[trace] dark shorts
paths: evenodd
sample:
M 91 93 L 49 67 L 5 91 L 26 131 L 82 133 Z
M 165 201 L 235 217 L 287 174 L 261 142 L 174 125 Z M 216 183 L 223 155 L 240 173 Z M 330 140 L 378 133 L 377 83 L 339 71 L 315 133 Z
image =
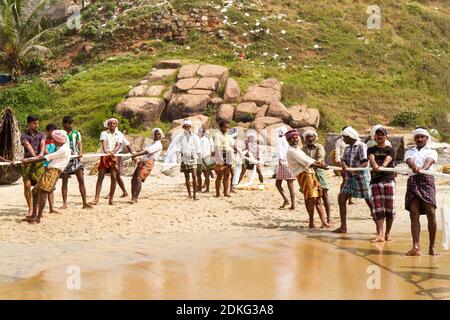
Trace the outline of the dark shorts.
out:
M 63 174 L 67 174 L 71 175 L 76 173 L 79 169 L 84 170 L 83 164 L 79 158 L 72 158 L 69 162 L 63 173 Z
M 190 173 L 196 170 L 197 165 L 195 164 L 188 164 L 184 162 L 181 163 L 180 172 L 185 173 Z

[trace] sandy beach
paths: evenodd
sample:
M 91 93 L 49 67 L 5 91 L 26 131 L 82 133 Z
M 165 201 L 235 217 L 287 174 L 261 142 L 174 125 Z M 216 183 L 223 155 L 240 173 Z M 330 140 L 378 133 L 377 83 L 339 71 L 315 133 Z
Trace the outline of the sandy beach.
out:
M 349 209 L 349 234 L 337 235 L 326 229 L 309 230 L 302 195 L 297 195 L 297 210 L 278 209 L 282 202 L 267 168 L 264 191 L 241 190 L 230 198 L 215 199 L 212 193 L 200 195 L 200 201 L 187 200 L 183 178 L 180 174 L 170 177 L 160 175 L 157 169 L 145 184 L 138 204 L 130 205 L 127 199 L 116 197 L 115 206 L 110 206 L 105 198 L 92 210 L 82 210 L 76 179 L 72 178 L 69 183 L 69 208 L 60 214 L 45 214 L 41 225 L 31 225 L 20 221 L 26 211 L 21 182 L 0 188 L 0 243 L 5 261 L 0 268 L 0 298 L 86 298 L 90 299 L 117 298 L 159 299 L 256 298 L 272 299 L 285 298 L 311 299 L 324 298 L 342 299 L 391 298 L 445 298 L 450 286 L 450 278 L 447 274 L 429 285 L 446 288 L 441 295 L 434 293 L 418 294 L 421 289 L 409 280 L 410 275 L 422 268 L 434 268 L 433 273 L 446 272 L 450 263 L 447 252 L 440 257 L 403 258 L 401 254 L 410 248 L 409 217 L 403 206 L 406 183 L 406 176 L 398 176 L 396 201 L 397 215 L 392 232 L 394 243 L 375 245 L 368 241 L 374 237 L 375 228 L 365 204 L 361 199 Z M 395 290 L 359 292 L 358 286 L 366 283 L 367 267 L 372 264 L 379 265 Z M 322 291 L 321 280 L 314 286 L 311 279 L 323 279 L 319 274 L 308 280 L 307 273 L 299 273 L 298 266 L 310 258 L 313 270 L 323 264 L 329 268 L 338 262 L 341 273 L 326 269 L 322 271 L 326 279 L 337 283 L 334 291 Z M 74 263 L 83 266 L 86 277 L 82 292 L 67 291 L 65 284 L 67 266 Z M 330 176 L 333 228 L 338 225 L 337 195 L 341 181 L 339 177 Z M 438 205 L 450 192 L 450 186 L 447 181 L 437 180 Z M 96 176 L 85 176 L 90 200 L 94 191 Z M 360 266 L 357 278 L 343 270 L 351 266 Z M 120 281 L 120 288 L 132 286 L 133 290 L 106 289 Z M 149 273 L 165 279 L 163 284 L 148 279 Z M 57 207 L 61 204 L 60 187 L 60 183 L 55 193 Z M 199 272 L 204 267 L 212 279 L 204 280 Z M 441 232 L 438 232 L 437 247 L 442 253 Z M 428 232 L 421 232 L 426 249 Z M 422 218 L 422 230 L 426 230 L 426 219 Z M 106 195 L 108 178 L 101 193 Z M 190 281 L 191 290 L 185 288 L 185 281 Z M 130 178 L 125 176 L 125 184 L 129 187 Z M 408 275 L 402 273 L 405 266 L 409 268 Z M 268 282 L 259 282 L 260 277 L 266 277 Z M 241 258 L 252 260 L 247 263 L 242 263 Z M 230 286 L 230 282 L 243 284 Z M 244 283 L 251 287 L 244 290 Z

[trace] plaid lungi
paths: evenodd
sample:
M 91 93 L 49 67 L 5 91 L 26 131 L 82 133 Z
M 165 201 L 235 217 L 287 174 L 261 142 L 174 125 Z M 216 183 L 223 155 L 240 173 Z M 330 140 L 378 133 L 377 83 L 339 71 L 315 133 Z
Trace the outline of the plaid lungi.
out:
M 293 177 L 289 168 L 290 167 L 280 164 L 278 167 L 276 174 L 276 180 L 295 180 L 295 177 Z
M 141 161 L 136 169 L 135 174 L 137 174 L 144 183 L 146 179 L 150 174 L 154 166 L 154 161 L 152 160 L 148 160 L 144 161 Z
M 346 180 L 343 188 L 342 193 L 350 194 L 354 198 L 358 198 L 371 199 L 370 180 L 370 176 L 368 171 L 364 169 L 364 171 L 356 173 L 352 175 L 349 174 Z
M 42 177 L 45 172 L 45 170 L 43 162 L 38 162 L 36 163 L 31 163 L 22 165 L 21 170 L 21 174 L 23 178 L 24 181 L 31 181 L 31 185 L 34 186 L 37 184 Z
M 39 191 L 52 192 L 55 188 L 57 182 L 61 173 L 61 171 L 55 168 L 47 168 L 44 174 L 39 181 L 36 186 L 33 190 L 34 192 Z
M 107 173 L 110 173 L 111 169 L 119 170 L 119 167 L 117 158 L 114 156 L 103 156 L 101 157 L 100 158 L 100 163 L 98 169 L 101 170 L 106 170 Z
M 436 196 L 435 181 L 434 177 L 430 175 L 420 174 L 416 174 L 408 178 L 407 185 L 407 189 L 405 199 L 405 208 L 408 212 L 412 201 L 417 198 L 421 200 L 420 213 L 421 215 L 426 214 L 424 204 L 430 204 L 436 208 Z
M 374 183 L 370 185 L 372 194 L 372 216 L 374 220 L 393 219 L 395 218 L 394 198 L 395 198 L 395 182 L 384 182 Z
M 76 173 L 79 169 L 84 169 L 83 165 L 80 159 L 78 158 L 72 158 L 69 162 L 67 166 L 63 172 L 63 174 L 67 174 L 71 175 Z
M 304 196 L 304 199 L 307 200 L 313 198 L 317 198 L 322 197 L 323 193 L 323 190 L 321 186 L 314 173 L 306 172 L 301 172 L 297 177 L 298 182 L 300 186 L 300 189 Z

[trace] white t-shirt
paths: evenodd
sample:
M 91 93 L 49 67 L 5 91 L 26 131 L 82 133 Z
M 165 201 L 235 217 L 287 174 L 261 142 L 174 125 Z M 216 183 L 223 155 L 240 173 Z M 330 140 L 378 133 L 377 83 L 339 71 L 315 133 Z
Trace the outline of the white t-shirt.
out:
M 341 162 L 341 159 L 344 153 L 346 146 L 347 146 L 343 139 L 343 137 L 342 137 L 335 141 L 335 161 L 337 162 Z
M 436 163 L 438 159 L 438 155 L 436 151 L 427 146 L 423 146 L 419 151 L 417 147 L 414 147 L 406 151 L 405 156 L 405 162 L 409 159 L 413 159 L 416 166 L 421 167 L 423 166 L 428 158 L 432 158 Z M 432 165 L 428 170 L 432 171 L 434 169 L 434 165 Z M 414 173 L 410 173 L 409 175 L 415 175 Z
M 202 148 L 199 136 L 195 134 L 191 133 L 188 134 L 184 133 L 175 137 L 174 141 L 172 142 L 174 146 L 176 151 L 181 153 L 182 158 L 182 162 L 189 164 L 195 164 L 199 163 L 199 156 L 201 156 L 201 152 Z
M 212 150 L 212 148 L 210 140 L 207 136 L 204 136 L 200 138 L 201 146 L 202 159 L 204 159 L 211 156 Z
M 54 168 L 59 170 L 63 172 L 67 166 L 71 158 L 71 152 L 70 145 L 67 143 L 59 147 L 55 152 L 45 155 L 44 157 L 48 162 L 49 160 L 48 168 Z
M 314 170 L 310 167 L 315 161 L 315 160 L 306 155 L 301 149 L 292 147 L 290 146 L 288 149 L 286 158 L 287 158 L 288 165 L 290 169 L 293 176 L 296 176 L 303 172 L 314 173 Z
M 118 152 L 123 152 L 126 147 L 130 145 L 130 143 L 127 139 L 123 133 L 117 130 L 117 132 L 121 139 L 121 146 Z
M 144 150 L 147 151 L 143 159 L 144 161 L 151 160 L 157 160 L 159 157 L 163 148 L 163 147 L 160 140 L 154 142 L 153 143 L 148 145 Z
M 213 136 L 215 156 L 215 163 L 220 164 L 231 164 L 233 159 L 234 147 L 235 141 L 233 137 L 227 133 L 223 134 L 221 131 L 217 131 Z M 226 153 L 226 158 L 228 159 L 223 159 L 223 153 Z
M 114 133 L 111 133 L 108 129 L 107 131 L 103 131 L 100 136 L 100 141 L 106 141 L 107 146 L 107 150 L 105 150 L 106 152 L 111 151 L 113 151 L 117 143 L 122 143 L 122 139 L 121 134 L 117 129 Z M 120 152 L 120 151 L 121 150 L 117 151 Z

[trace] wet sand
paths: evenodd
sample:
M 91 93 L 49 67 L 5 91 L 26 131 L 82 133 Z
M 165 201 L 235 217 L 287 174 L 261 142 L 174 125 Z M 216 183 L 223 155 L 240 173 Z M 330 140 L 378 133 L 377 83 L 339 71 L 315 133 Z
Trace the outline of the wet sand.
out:
M 22 266 L 25 270 L 33 258 L 41 260 L 32 268 L 36 275 L 20 281 L 13 274 L 0 280 L 0 298 L 5 299 L 450 299 L 450 255 L 445 254 L 437 258 L 426 256 L 418 258 L 402 257 L 401 254 L 409 243 L 409 235 L 398 237 L 396 242 L 378 245 L 370 244 L 368 235 L 359 233 L 341 236 L 315 231 L 231 231 L 172 236 L 162 235 L 149 239 L 124 240 L 107 243 L 103 241 L 57 245 L 45 250 L 36 246 L 3 248 L 13 260 L 24 257 Z M 68 268 L 75 265 L 80 268 L 80 290 L 70 290 L 66 284 L 72 274 L 67 274 Z M 379 274 L 379 288 L 374 276 L 374 272 Z
M 31 225 L 19 222 L 26 210 L 21 184 L 0 187 L 0 249 L 2 260 L 0 267 L 0 298 L 9 299 L 392 299 L 450 299 L 450 256 L 446 253 L 436 258 L 426 256 L 414 258 L 400 256 L 411 247 L 408 213 L 402 208 L 407 179 L 401 175 L 398 179 L 396 204 L 397 214 L 393 229 L 394 242 L 380 245 L 370 244 L 375 228 L 364 202 L 360 200 L 349 208 L 349 235 L 336 235 L 327 230 L 318 229 L 311 231 L 307 228 L 307 216 L 302 197 L 297 196 L 297 210 L 278 209 L 281 202 L 272 179 L 266 179 L 266 191 L 240 191 L 230 199 L 215 199 L 211 194 L 201 194 L 199 202 L 187 201 L 182 177 L 178 175 L 173 178 L 159 175 L 150 178 L 144 185 L 141 200 L 137 205 L 130 206 L 125 199 L 116 198 L 116 205 L 111 207 L 104 198 L 93 210 L 80 210 L 81 203 L 75 178 L 69 181 L 69 208 L 60 215 L 46 215 L 41 225 Z M 78 266 L 81 271 L 81 290 L 69 290 L 66 284 L 68 266 Z M 331 189 L 332 215 L 338 224 L 337 195 L 341 179 L 333 176 L 330 180 Z M 381 289 L 369 289 L 367 283 L 371 273 L 379 266 Z M 438 204 L 450 193 L 450 185 L 437 180 Z M 93 195 L 96 177 L 86 176 L 88 194 Z M 422 217 L 422 245 L 427 248 L 426 218 Z M 437 232 L 437 249 L 442 252 L 441 233 Z M 56 192 L 57 206 L 61 204 L 59 185 Z M 125 178 L 125 183 L 129 188 L 129 178 Z M 107 192 L 105 183 L 103 193 Z

